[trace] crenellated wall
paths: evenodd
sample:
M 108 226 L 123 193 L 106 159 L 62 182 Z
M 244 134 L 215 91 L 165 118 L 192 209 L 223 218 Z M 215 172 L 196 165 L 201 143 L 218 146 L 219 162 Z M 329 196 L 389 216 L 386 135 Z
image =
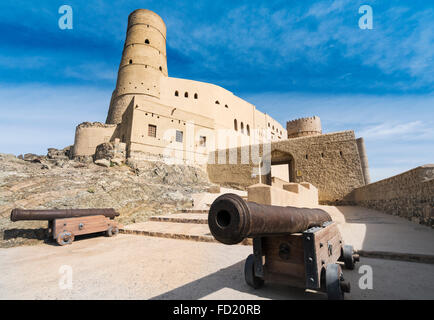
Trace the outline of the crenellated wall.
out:
M 320 135 L 322 132 L 321 122 L 319 117 L 315 116 L 313 117 L 309 117 L 292 120 L 287 122 L 287 138 L 294 138 L 298 137 L 307 136 Z

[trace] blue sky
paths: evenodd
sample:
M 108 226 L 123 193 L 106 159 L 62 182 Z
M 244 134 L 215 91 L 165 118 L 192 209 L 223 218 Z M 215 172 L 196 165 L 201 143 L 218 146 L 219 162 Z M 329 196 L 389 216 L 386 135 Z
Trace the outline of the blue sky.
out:
M 353 129 L 357 136 L 365 137 L 372 178 L 376 180 L 434 161 L 434 9 L 429 1 L 357 1 L 353 0 L 321 1 L 111 1 L 40 1 L 4 1 L 0 3 L 0 112 L 0 152 L 19 154 L 29 152 L 44 154 L 48 147 L 63 147 L 73 143 L 75 126 L 83 121 L 105 121 L 111 93 L 114 88 L 125 35 L 128 14 L 136 8 L 146 8 L 157 12 L 167 23 L 168 75 L 218 84 L 249 101 L 284 124 L 288 119 L 316 115 L 321 117 L 324 132 Z M 73 9 L 73 30 L 60 30 L 58 26 L 58 7 L 68 3 Z M 373 8 L 373 30 L 361 30 L 358 25 L 359 7 L 365 3 Z

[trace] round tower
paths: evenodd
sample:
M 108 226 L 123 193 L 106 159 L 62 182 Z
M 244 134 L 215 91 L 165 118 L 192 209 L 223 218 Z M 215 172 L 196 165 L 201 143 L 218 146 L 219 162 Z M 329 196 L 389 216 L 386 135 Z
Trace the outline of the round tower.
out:
M 321 122 L 319 117 L 315 116 L 314 117 L 302 118 L 290 121 L 287 122 L 287 132 L 288 138 L 294 138 L 298 137 L 307 136 L 321 135 L 322 133 Z
M 116 124 L 122 122 L 122 115 L 129 104 L 134 95 L 145 95 L 156 98 L 160 98 L 160 77 L 168 75 L 167 67 L 166 48 L 166 27 L 164 22 L 160 16 L 150 10 L 142 9 L 138 9 L 129 14 L 125 43 L 119 68 L 116 86 L 112 96 L 106 123 L 111 124 Z

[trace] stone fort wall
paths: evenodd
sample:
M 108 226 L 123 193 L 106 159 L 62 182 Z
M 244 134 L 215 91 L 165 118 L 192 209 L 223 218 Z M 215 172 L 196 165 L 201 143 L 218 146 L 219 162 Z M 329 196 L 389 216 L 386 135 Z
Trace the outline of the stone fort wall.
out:
M 374 209 L 409 219 L 415 222 L 427 225 L 433 226 L 434 210 L 434 164 L 431 164 L 418 167 L 398 175 L 358 188 L 345 197 L 345 202 L 362 206 Z
M 286 154 L 294 161 L 290 168 L 293 172 L 291 182 L 309 182 L 318 189 L 320 203 L 334 203 L 341 200 L 354 189 L 364 185 L 364 180 L 361 163 L 355 136 L 353 130 L 316 136 L 300 137 L 271 143 L 271 158 L 272 164 L 282 160 L 272 155 L 277 153 L 281 156 Z M 252 176 L 258 166 L 250 157 L 248 164 L 242 164 L 241 157 L 242 149 L 249 148 L 245 151 L 250 152 L 251 145 L 232 149 L 237 154 L 236 163 L 230 165 L 229 158 L 230 148 L 226 153 L 226 164 L 219 164 L 218 155 L 219 151 L 211 153 L 207 169 L 210 180 L 216 184 L 236 186 L 244 188 L 259 182 L 259 177 Z M 263 157 L 263 150 L 259 147 L 259 155 Z M 268 177 L 263 174 L 262 181 L 267 181 Z

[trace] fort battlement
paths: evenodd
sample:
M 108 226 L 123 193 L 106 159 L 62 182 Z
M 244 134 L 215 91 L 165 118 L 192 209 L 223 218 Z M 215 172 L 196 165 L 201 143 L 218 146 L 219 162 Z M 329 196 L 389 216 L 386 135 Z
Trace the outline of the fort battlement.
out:
M 314 117 L 309 117 L 292 120 L 287 122 L 287 132 L 288 138 L 294 138 L 298 137 L 307 136 L 321 135 L 322 131 L 320 118 L 317 116 L 312 116 Z

